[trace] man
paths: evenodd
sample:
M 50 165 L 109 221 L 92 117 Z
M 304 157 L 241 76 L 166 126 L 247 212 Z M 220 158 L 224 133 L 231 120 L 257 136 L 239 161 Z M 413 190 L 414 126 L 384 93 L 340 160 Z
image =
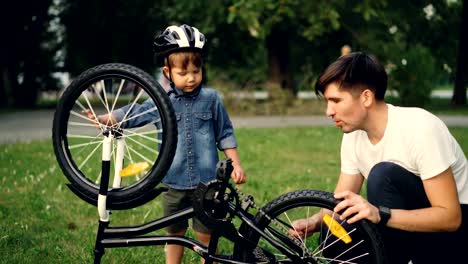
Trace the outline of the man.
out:
M 326 113 L 344 133 L 341 148 L 341 172 L 335 190 L 335 198 L 342 200 L 334 209 L 350 224 L 365 218 L 379 226 L 390 264 L 407 263 L 411 260 L 413 264 L 422 263 L 457 263 L 468 256 L 466 248 L 468 217 L 468 167 L 466 158 L 461 148 L 442 121 L 430 113 L 420 108 L 397 107 L 383 102 L 387 86 L 387 75 L 382 65 L 373 57 L 363 53 L 355 52 L 341 57 L 325 69 L 316 83 L 316 93 L 324 96 L 327 102 Z M 294 221 L 294 233 L 299 236 L 319 230 L 321 217 L 317 215 L 310 218 Z M 365 179 L 367 179 L 367 200 L 359 194 Z

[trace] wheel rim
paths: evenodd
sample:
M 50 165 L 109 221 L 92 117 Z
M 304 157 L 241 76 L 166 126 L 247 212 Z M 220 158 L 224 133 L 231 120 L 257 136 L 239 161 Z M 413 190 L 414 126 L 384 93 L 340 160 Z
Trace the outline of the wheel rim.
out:
M 125 146 L 123 150 L 124 161 L 122 169 L 129 165 L 143 162 L 147 163 L 147 168 L 132 176 L 121 177 L 120 188 L 124 190 L 132 187 L 139 182 L 144 181 L 158 163 L 160 151 L 163 147 L 164 130 L 165 126 L 163 116 L 159 111 L 158 103 L 146 86 L 134 78 L 117 74 L 101 75 L 82 84 L 70 98 L 75 98 L 66 103 L 68 111 L 63 115 L 60 137 L 65 160 L 74 171 L 74 175 L 80 178 L 79 180 L 95 189 L 99 188 L 102 156 L 101 146 L 105 131 L 110 131 L 118 138 L 125 141 Z M 98 126 L 94 123 L 98 115 L 107 114 L 125 105 L 133 105 L 144 102 L 146 100 L 153 100 L 154 106 L 143 113 L 153 116 L 154 120 L 143 126 L 135 128 L 123 128 L 122 122 L 102 124 Z M 114 139 L 112 143 L 110 183 L 114 186 L 117 181 L 120 173 L 114 171 L 120 171 L 117 160 L 117 150 L 118 140 Z M 123 121 L 131 121 L 142 115 L 132 115 L 126 110 Z M 82 111 L 89 110 L 93 116 L 88 117 Z
M 291 229 L 293 221 L 310 217 L 324 208 L 324 206 L 316 203 L 306 202 L 299 204 L 293 204 L 289 206 L 268 212 L 269 217 L 275 220 L 269 221 L 264 219 L 260 225 L 266 233 L 275 238 L 276 241 L 292 249 L 300 255 L 304 259 L 304 263 L 374 263 L 375 253 L 372 247 L 372 238 L 368 237 L 366 231 L 362 225 L 347 225 L 344 220 L 339 220 L 339 215 L 335 213 L 330 214 L 331 218 L 336 219 L 329 228 L 323 222 L 320 231 L 313 234 L 309 234 L 304 238 L 295 239 L 287 232 Z M 259 238 L 258 245 L 264 255 L 266 262 L 258 261 L 256 263 L 293 263 L 287 257 L 262 238 Z M 337 224 L 345 228 L 346 233 L 342 234 L 333 234 L 330 229 L 335 229 Z M 347 238 L 351 238 L 351 243 Z

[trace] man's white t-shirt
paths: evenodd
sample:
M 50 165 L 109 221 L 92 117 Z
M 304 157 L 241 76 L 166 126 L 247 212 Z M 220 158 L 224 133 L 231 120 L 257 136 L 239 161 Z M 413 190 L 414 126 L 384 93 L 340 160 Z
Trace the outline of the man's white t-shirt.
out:
M 350 133 L 344 134 L 341 147 L 341 172 L 352 175 L 362 174 L 366 179 L 372 167 L 378 163 L 384 161 L 392 162 L 401 166 L 424 180 L 436 176 L 451 166 L 456 182 L 460 203 L 468 205 L 468 167 L 467 160 L 461 148 L 442 121 L 430 112 L 420 108 L 398 107 L 388 104 L 388 120 L 386 129 L 383 137 L 377 144 L 373 145 L 368 138 L 366 131 L 358 130 Z

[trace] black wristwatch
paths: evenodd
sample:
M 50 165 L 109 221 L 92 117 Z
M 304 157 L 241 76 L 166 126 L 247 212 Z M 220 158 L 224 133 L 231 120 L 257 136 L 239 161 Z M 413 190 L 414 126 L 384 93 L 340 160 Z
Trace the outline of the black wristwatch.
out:
M 379 206 L 379 210 L 380 220 L 379 225 L 383 226 L 387 226 L 386 225 L 391 216 L 391 213 L 390 208 L 383 206 Z

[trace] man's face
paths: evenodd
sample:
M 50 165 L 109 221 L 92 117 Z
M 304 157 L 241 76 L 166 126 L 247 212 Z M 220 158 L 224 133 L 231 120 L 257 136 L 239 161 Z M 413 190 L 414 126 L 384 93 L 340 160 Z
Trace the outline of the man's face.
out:
M 325 89 L 324 95 L 327 101 L 326 115 L 332 118 L 336 126 L 340 128 L 345 133 L 349 133 L 363 128 L 364 123 L 367 117 L 367 109 L 364 105 L 362 95 L 357 95 L 353 96 L 349 91 L 340 90 L 338 83 L 330 83 Z

